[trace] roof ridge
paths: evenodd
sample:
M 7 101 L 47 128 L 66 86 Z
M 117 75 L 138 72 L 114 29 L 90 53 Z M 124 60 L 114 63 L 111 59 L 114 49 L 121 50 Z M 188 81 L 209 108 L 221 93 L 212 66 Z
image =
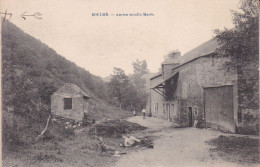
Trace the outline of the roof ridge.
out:
M 71 86 L 73 89 L 87 97 L 90 97 L 88 94 L 77 85 L 72 83 L 66 83 L 63 85 L 67 84 L 71 85 Z

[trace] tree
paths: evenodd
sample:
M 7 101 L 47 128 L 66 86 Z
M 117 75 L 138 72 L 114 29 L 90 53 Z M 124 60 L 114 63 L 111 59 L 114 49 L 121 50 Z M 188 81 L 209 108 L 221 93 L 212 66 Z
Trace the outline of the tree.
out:
M 134 71 L 134 73 L 131 77 L 131 81 L 134 86 L 136 90 L 135 97 L 136 98 L 131 101 L 134 101 L 133 108 L 137 109 L 135 110 L 140 110 L 145 106 L 146 106 L 147 101 L 148 93 L 146 89 L 146 77 L 145 75 L 149 73 L 149 69 L 148 71 L 146 60 L 139 61 L 138 58 L 136 61 L 132 63 Z
M 134 70 L 134 74 L 143 75 L 149 73 L 149 69 L 148 71 L 146 60 L 139 61 L 138 59 L 134 62 L 132 62 L 132 63 Z
M 111 75 L 111 79 L 108 85 L 109 85 L 110 90 L 111 94 L 111 102 L 116 100 L 113 99 L 116 99 L 119 104 L 121 109 L 130 110 L 140 110 L 145 106 L 147 101 L 148 93 L 145 89 L 146 87 L 145 88 L 146 81 L 144 75 L 149 73 L 149 71 L 147 68 L 147 64 L 145 60 L 142 61 L 136 60 L 137 61 L 132 63 L 134 70 L 134 74 L 129 77 L 128 77 L 122 69 L 118 68 L 114 68 L 113 73 L 113 75 Z
M 241 0 L 241 7 L 240 5 L 241 12 L 236 11 L 232 11 L 233 15 L 233 22 L 235 26 L 233 29 L 215 30 L 217 40 L 220 45 L 219 49 L 217 49 L 218 55 L 223 56 L 227 56 L 231 58 L 231 61 L 225 64 L 226 69 L 235 68 L 248 64 L 253 64 L 258 69 L 259 45 L 259 1 L 255 0 Z
M 126 91 L 127 97 L 126 95 L 124 99 L 123 97 L 123 102 L 122 102 L 125 108 L 125 109 L 130 110 L 132 110 L 136 108 L 136 106 L 139 102 L 138 94 L 138 90 L 136 88 L 133 84 L 129 83 L 127 87 L 126 86 Z
M 131 80 L 136 87 L 140 90 L 144 90 L 145 88 L 146 81 L 144 77 L 144 75 L 149 73 L 149 69 L 148 71 L 146 60 L 139 61 L 138 58 L 136 61 L 132 63 L 134 71 L 134 73 L 131 78 Z
M 109 83 L 110 91 L 111 89 L 111 94 L 117 98 L 120 106 L 120 110 L 122 107 L 122 101 L 125 96 L 126 92 L 129 82 L 129 80 L 125 73 L 122 69 L 114 67 L 113 74 L 111 79 Z

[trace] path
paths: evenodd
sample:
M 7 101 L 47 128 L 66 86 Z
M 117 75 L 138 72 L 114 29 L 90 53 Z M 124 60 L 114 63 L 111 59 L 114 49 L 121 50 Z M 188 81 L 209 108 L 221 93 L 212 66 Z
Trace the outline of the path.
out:
M 147 134 L 152 132 L 152 135 L 158 137 L 154 142 L 154 148 L 152 149 L 143 150 L 136 152 L 132 152 L 126 155 L 121 157 L 119 161 L 117 162 L 116 167 L 174 167 L 172 166 L 180 167 L 193 166 L 206 167 L 227 166 L 236 167 L 241 165 L 234 163 L 224 161 L 215 157 L 209 153 L 210 146 L 204 142 L 223 134 L 220 132 L 211 130 L 194 128 L 172 128 L 170 122 L 164 121 L 159 119 L 147 117 L 144 121 L 141 117 L 132 117 L 127 120 L 133 122 L 140 124 L 149 128 L 149 129 L 143 132 Z

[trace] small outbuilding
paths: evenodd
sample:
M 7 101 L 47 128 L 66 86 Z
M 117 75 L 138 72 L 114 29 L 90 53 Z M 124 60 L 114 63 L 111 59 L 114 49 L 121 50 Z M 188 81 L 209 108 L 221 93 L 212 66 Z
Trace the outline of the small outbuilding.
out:
M 79 121 L 83 119 L 84 113 L 88 113 L 88 105 L 89 107 L 88 101 L 90 97 L 87 93 L 80 89 L 77 85 L 69 83 L 64 84 L 61 88 L 51 95 L 51 112 L 56 115 L 71 119 L 77 120 Z

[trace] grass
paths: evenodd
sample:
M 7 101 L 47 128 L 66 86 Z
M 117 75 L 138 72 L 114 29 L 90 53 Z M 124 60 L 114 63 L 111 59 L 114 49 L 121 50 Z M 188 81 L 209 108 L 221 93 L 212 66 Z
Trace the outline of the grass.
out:
M 216 147 L 209 150 L 213 153 L 217 154 L 217 155 L 225 160 L 235 162 L 241 164 L 260 163 L 259 152 L 259 139 L 255 139 L 247 137 L 226 136 L 221 135 L 217 138 L 208 141 L 208 145 L 209 144 Z
M 18 166 L 25 167 L 29 166 L 33 167 L 44 166 L 42 167 L 49 166 L 57 167 L 62 166 L 62 167 L 77 166 L 90 166 L 88 167 L 100 166 L 104 167 L 109 166 L 113 166 L 118 158 L 111 155 L 114 153 L 105 152 L 101 153 L 98 148 L 97 143 L 97 139 L 93 136 L 96 136 L 89 131 L 95 126 L 99 127 L 99 125 L 94 125 L 91 127 L 88 126 L 84 127 L 77 127 L 74 129 L 68 129 L 64 128 L 65 124 L 68 120 L 62 120 L 66 122 L 58 122 L 56 121 L 51 123 L 49 129 L 43 138 L 36 143 L 30 144 L 25 147 L 15 146 L 13 150 L 10 150 L 4 153 L 3 162 L 3 166 Z M 123 138 L 121 137 L 121 133 L 128 132 L 139 131 L 146 128 L 137 124 L 128 122 L 124 120 L 108 120 L 100 123 L 100 133 L 97 134 L 97 136 L 102 136 L 105 144 L 114 148 L 118 151 L 123 152 L 127 152 L 132 151 L 138 149 L 142 149 L 139 147 L 127 148 L 123 148 L 118 145 L 123 142 Z M 115 135 L 110 135 L 105 133 L 109 128 Z M 123 113 L 121 116 L 127 117 L 127 114 L 123 115 Z M 145 139 L 149 141 L 151 139 Z M 101 127 L 106 127 L 104 129 Z

